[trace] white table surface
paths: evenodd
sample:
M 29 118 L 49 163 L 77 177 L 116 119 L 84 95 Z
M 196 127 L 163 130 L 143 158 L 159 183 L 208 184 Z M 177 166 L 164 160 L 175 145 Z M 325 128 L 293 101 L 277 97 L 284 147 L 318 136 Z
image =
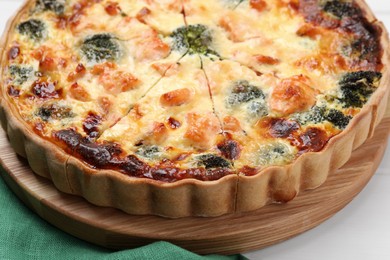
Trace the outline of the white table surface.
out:
M 345 208 L 329 220 L 317 227 L 307 232 L 287 241 L 264 249 L 243 254 L 250 259 L 273 260 L 282 260 L 286 259 L 291 260 L 297 259 L 302 260 L 335 260 L 339 259 L 348 260 L 372 260 L 390 259 L 390 146 L 389 146 L 379 169 L 364 190 Z M 374 11 L 378 19 L 384 22 L 386 26 L 390 30 L 390 0 L 366 0 Z M 24 0 L 0 0 L 0 29 L 2 32 L 5 24 L 8 19 L 15 11 Z

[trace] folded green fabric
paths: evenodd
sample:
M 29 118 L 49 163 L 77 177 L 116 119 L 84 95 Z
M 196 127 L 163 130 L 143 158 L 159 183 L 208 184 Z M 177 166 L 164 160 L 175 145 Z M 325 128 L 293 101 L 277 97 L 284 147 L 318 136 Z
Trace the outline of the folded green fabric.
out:
M 46 222 L 33 212 L 26 207 L 7 186 L 2 178 L 0 180 L 0 259 L 181 259 L 245 259 L 242 255 L 230 256 L 220 256 L 216 255 L 204 256 L 197 255 L 167 242 L 157 242 L 153 244 L 139 248 L 130 250 L 117 251 L 117 252 L 93 245 L 65 233 Z

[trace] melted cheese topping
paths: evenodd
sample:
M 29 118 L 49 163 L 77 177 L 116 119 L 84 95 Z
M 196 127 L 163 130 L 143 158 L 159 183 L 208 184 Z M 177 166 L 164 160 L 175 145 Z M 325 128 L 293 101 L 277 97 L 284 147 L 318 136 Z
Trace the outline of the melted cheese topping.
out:
M 59 144 L 69 146 L 64 140 L 55 139 L 62 130 L 71 131 L 79 135 L 79 143 L 85 142 L 98 147 L 113 143 L 121 152 L 111 154 L 125 159 L 135 155 L 144 163 L 153 167 L 176 167 L 180 169 L 204 169 L 229 169 L 224 174 L 247 172 L 249 168 L 256 171 L 270 165 L 286 165 L 305 152 L 321 150 L 329 139 L 346 127 L 352 116 L 356 115 L 378 85 L 380 74 L 380 47 L 372 46 L 373 41 L 378 41 L 375 27 L 366 21 L 353 1 L 332 1 L 353 8 L 354 14 L 334 12 L 329 1 L 259 0 L 234 1 L 230 0 L 207 1 L 203 0 L 114 0 L 67 0 L 62 10 L 54 10 L 52 6 L 32 6 L 24 12 L 11 32 L 8 47 L 8 65 L 4 69 L 3 86 L 24 120 L 40 135 Z M 342 23 L 347 20 L 361 26 L 361 32 L 346 28 Z M 181 178 L 199 178 L 188 171 Z M 315 20 L 310 14 L 309 7 L 318 12 Z M 366 36 L 359 42 L 359 32 Z M 371 55 L 365 48 L 371 45 Z M 142 177 L 155 178 L 149 173 Z

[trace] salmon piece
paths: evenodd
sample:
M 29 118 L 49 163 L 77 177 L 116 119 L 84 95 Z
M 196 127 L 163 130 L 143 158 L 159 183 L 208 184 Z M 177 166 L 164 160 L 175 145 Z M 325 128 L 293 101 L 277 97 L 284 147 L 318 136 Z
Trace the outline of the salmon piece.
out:
M 315 40 L 316 38 L 321 36 L 324 34 L 324 30 L 323 30 L 319 27 L 314 26 L 310 24 L 305 24 L 301 26 L 296 33 L 299 36 L 304 37 L 308 37 Z
M 91 98 L 88 92 L 80 85 L 76 82 L 77 83 L 72 84 L 69 91 L 71 97 L 75 99 L 80 101 L 87 102 L 91 100 Z
M 183 2 L 185 1 L 181 0 L 168 0 L 168 2 L 169 2 L 167 7 L 168 9 L 173 11 L 176 12 L 182 12 L 183 8 Z
M 119 22 L 117 26 L 118 34 L 124 39 L 130 42 L 132 47 L 131 53 L 136 61 L 150 61 L 159 60 L 168 56 L 171 50 L 169 45 L 162 40 L 159 35 L 158 32 L 148 25 L 143 23 L 138 19 L 134 17 L 126 17 Z
M 72 13 L 65 23 L 68 24 L 73 34 L 83 33 L 86 29 L 92 29 L 92 30 L 97 28 L 95 24 L 82 20 L 89 18 L 86 14 L 86 9 L 87 9 L 95 4 L 99 2 L 99 0 L 80 0 L 73 5 L 72 9 Z
M 144 7 L 137 13 L 136 17 L 139 21 L 145 24 L 147 23 L 146 20 L 151 13 L 151 10 L 149 9 L 150 8 Z
M 98 102 L 100 114 L 104 119 L 104 121 L 102 125 L 104 129 L 108 129 L 107 128 L 112 126 L 113 125 L 121 119 L 121 115 L 117 112 L 114 106 L 114 100 L 112 97 L 106 96 L 99 96 L 97 100 Z
M 105 7 L 105 11 L 111 16 L 115 16 L 119 14 L 121 11 L 121 9 L 118 3 L 116 2 L 109 1 Z
M 223 122 L 224 130 L 227 131 L 234 132 L 238 132 L 242 130 L 240 123 L 238 119 L 232 116 L 226 116 L 225 118 L 224 116 Z
M 49 48 L 45 46 L 42 46 L 38 48 L 31 52 L 31 55 L 35 60 L 40 61 L 50 49 Z
M 139 84 L 139 80 L 135 76 L 128 72 L 120 71 L 105 71 L 104 73 L 100 75 L 99 80 L 99 81 L 104 87 L 108 91 L 113 94 L 119 94 L 119 93 L 128 91 L 134 89 Z
M 135 104 L 131 110 L 129 114 L 131 118 L 132 118 L 136 121 L 137 121 L 143 117 L 144 116 L 144 112 L 143 114 L 140 104 Z
M 168 56 L 169 55 L 171 50 L 169 45 L 162 41 L 157 32 L 153 30 L 149 31 L 151 32 L 146 32 L 137 42 L 137 51 L 135 55 L 137 60 L 139 61 L 152 60 L 157 60 L 162 59 Z
M 250 7 L 254 9 L 259 12 L 263 12 L 266 8 L 267 7 L 267 3 L 263 0 L 250 0 Z
M 346 69 L 347 65 L 345 59 L 341 56 L 337 54 L 332 55 L 324 54 L 317 54 L 319 55 L 305 57 L 295 62 L 294 65 L 304 68 L 309 71 L 318 70 L 328 74 L 332 73 L 336 73 L 342 69 Z
M 98 104 L 100 108 L 101 108 L 103 112 L 102 114 L 108 114 L 110 111 L 113 104 L 113 103 L 110 99 L 109 97 L 103 96 L 98 98 Z
M 228 34 L 228 38 L 234 42 L 242 42 L 249 39 L 254 38 L 264 38 L 261 32 L 254 26 L 252 21 L 248 18 L 242 16 L 232 11 L 228 12 L 220 19 L 219 24 Z
M 254 55 L 253 57 L 256 61 L 258 64 L 275 65 L 280 63 L 280 61 L 279 59 L 268 56 L 262 55 Z
M 50 48 L 46 46 L 42 46 L 32 52 L 31 55 L 35 60 L 39 61 L 39 66 L 40 70 L 45 71 L 53 71 L 57 69 L 57 62 L 52 52 L 51 48 Z
M 167 76 L 167 77 L 175 75 L 179 72 L 179 64 L 175 63 L 155 63 L 150 66 L 157 71 L 161 76 Z
M 187 114 L 186 119 L 188 126 L 184 137 L 196 148 L 205 150 L 211 148 L 215 143 L 217 137 L 221 130 L 219 122 L 217 118 L 213 113 L 201 114 L 193 112 Z
M 160 101 L 161 105 L 166 107 L 179 106 L 190 102 L 192 98 L 193 95 L 191 91 L 187 88 L 182 88 L 180 89 L 174 90 L 170 92 L 168 92 L 164 94 L 160 97 Z
M 259 54 L 254 55 L 245 51 L 234 51 L 232 56 L 233 60 L 237 61 L 242 64 L 246 66 L 256 73 L 257 77 L 258 76 L 264 75 L 263 74 L 258 68 L 259 65 L 276 65 L 280 63 L 280 60 L 276 58 Z
M 160 144 L 164 142 L 167 138 L 169 133 L 167 128 L 164 123 L 154 122 L 152 127 L 152 131 L 148 134 L 144 141 L 145 141 L 151 144 Z
M 232 19 L 227 17 L 223 17 L 220 21 L 219 24 L 228 34 L 229 39 L 233 41 L 234 42 L 241 42 L 244 40 L 240 33 L 238 33 L 235 29 L 236 26 L 233 23 Z
M 95 75 L 99 75 L 106 71 L 107 70 L 111 69 L 115 69 L 117 67 L 115 63 L 110 62 L 106 62 L 104 63 L 95 65 L 91 71 L 91 73 Z
M 261 76 L 262 78 L 263 84 L 270 86 L 274 86 L 278 84 L 280 80 L 279 79 L 274 73 L 266 73 Z
M 39 63 L 39 66 L 40 70 L 45 71 L 53 71 L 57 69 L 57 64 L 56 60 L 52 57 L 48 55 L 47 55 L 41 59 Z
M 72 72 L 69 74 L 67 79 L 69 82 L 77 80 L 83 77 L 86 73 L 87 72 L 85 66 L 81 63 L 79 63 L 76 68 L 74 72 Z
M 129 72 L 122 71 L 116 69 L 116 65 L 110 62 L 106 62 L 106 63 L 95 65 L 90 73 L 100 76 L 98 80 L 100 84 L 102 84 L 104 88 L 113 94 L 119 94 L 119 93 L 131 90 L 137 87 L 140 82 L 139 79 Z
M 309 86 L 311 80 L 307 77 L 302 75 L 298 75 L 285 79 L 281 80 L 281 82 L 275 86 L 270 97 L 269 101 L 269 105 L 272 110 L 282 116 L 286 116 L 297 112 L 301 112 L 306 110 L 313 106 L 316 102 L 316 96 L 318 92 Z
M 58 66 L 60 66 L 62 68 L 66 68 L 68 64 L 68 63 L 67 59 L 63 58 L 59 58 L 58 62 Z
M 297 12 L 299 9 L 299 1 L 301 0 L 275 0 L 273 4 L 278 8 L 287 8 L 287 11 L 292 12 Z
M 298 67 L 304 68 L 310 71 L 317 70 L 323 71 L 327 71 L 329 72 L 334 70 L 332 68 L 325 61 L 314 56 L 307 56 L 309 57 L 305 57 L 295 62 L 294 65 L 296 65 Z

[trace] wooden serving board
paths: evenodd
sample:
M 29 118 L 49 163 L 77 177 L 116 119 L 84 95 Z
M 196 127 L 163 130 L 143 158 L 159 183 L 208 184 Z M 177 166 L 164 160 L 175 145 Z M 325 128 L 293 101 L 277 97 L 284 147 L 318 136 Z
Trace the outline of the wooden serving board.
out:
M 138 247 L 156 241 L 163 240 L 171 242 L 181 247 L 200 254 L 234 254 L 261 248 L 288 239 L 316 226 L 330 217 L 347 205 L 365 186 L 376 170 L 382 158 L 387 145 L 388 137 L 390 130 L 390 110 L 385 118 L 377 128 L 374 137 L 354 152 L 348 163 L 338 170 L 332 173 L 324 185 L 314 190 L 300 193 L 298 197 L 289 203 L 281 205 L 270 205 L 253 212 L 227 215 L 215 218 L 192 218 L 170 219 L 153 216 L 132 216 L 115 209 L 98 207 L 90 204 L 85 200 L 79 197 L 62 193 L 56 190 L 50 181 L 36 175 L 31 170 L 25 160 L 16 156 L 9 144 L 4 131 L 0 130 L 0 161 L 6 171 L 1 171 L 5 181 L 21 200 L 40 216 L 55 226 L 70 234 L 90 242 L 109 248 L 118 249 Z

